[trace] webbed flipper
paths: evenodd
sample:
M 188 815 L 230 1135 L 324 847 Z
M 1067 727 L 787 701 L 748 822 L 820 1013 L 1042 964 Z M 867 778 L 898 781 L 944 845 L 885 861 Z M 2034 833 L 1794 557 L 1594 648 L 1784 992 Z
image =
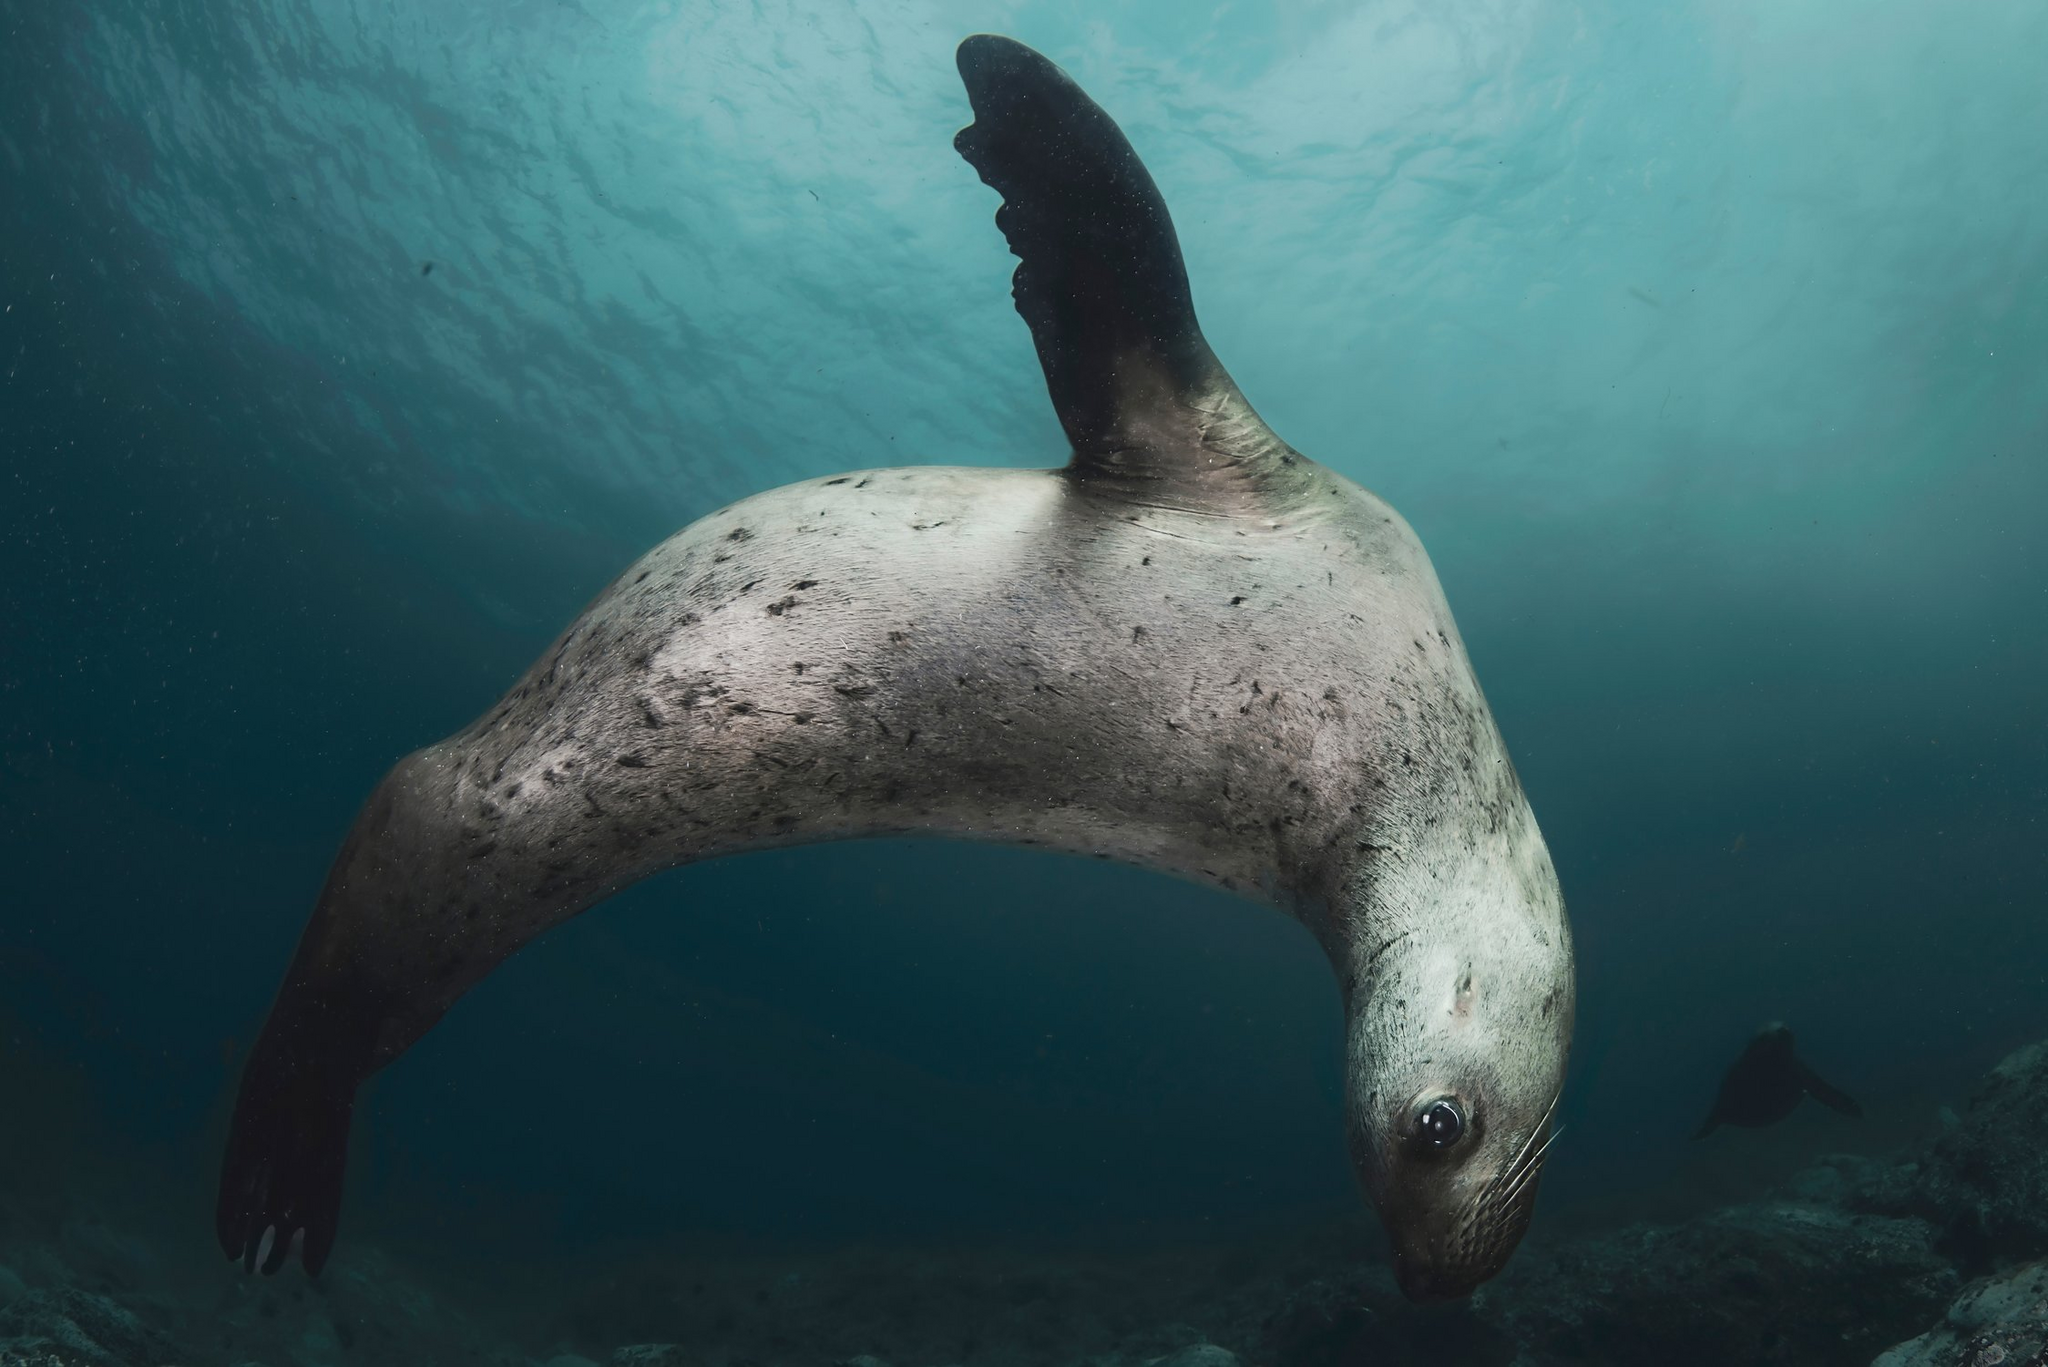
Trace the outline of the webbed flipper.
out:
M 956 58 L 977 119 L 955 137 L 955 148 L 1005 200 L 995 219 L 1020 263 L 1012 280 L 1015 303 L 1031 332 L 1053 402 L 1074 450 L 1075 475 L 1146 480 L 1224 474 L 1243 480 L 1282 477 L 1285 467 L 1304 463 L 1259 420 L 1209 347 L 1198 325 L 1178 239 L 1157 185 L 1115 122 L 1054 63 L 1014 39 L 984 34 L 965 39 Z
M 272 1274 L 284 1264 L 296 1235 L 303 1235 L 300 1253 L 308 1274 L 318 1274 L 330 1253 L 337 1233 L 353 1103 L 359 1080 L 274 1055 L 252 1059 L 238 1095 L 217 1196 L 216 1233 L 223 1251 L 249 1270 Z
M 1802 1078 L 1806 1092 L 1816 1100 L 1839 1113 L 1854 1118 L 1860 1118 L 1863 1114 L 1861 1106 L 1850 1096 L 1828 1083 L 1810 1068 L 1802 1064 Z

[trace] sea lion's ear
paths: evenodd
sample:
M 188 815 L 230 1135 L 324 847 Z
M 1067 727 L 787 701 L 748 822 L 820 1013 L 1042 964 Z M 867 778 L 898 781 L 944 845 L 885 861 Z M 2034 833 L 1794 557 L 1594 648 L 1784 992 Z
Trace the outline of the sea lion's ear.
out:
M 1140 410 L 1196 395 L 1225 376 L 1197 326 L 1183 261 L 1167 207 L 1149 174 L 1114 121 L 1052 62 L 1008 37 L 977 35 L 962 41 L 956 59 L 977 120 L 957 134 L 954 147 L 1005 200 L 995 219 L 1020 263 L 1012 281 L 1015 304 L 1032 333 L 1055 407 L 1083 467 L 1093 452 L 1133 444 L 1132 429 L 1148 426 Z

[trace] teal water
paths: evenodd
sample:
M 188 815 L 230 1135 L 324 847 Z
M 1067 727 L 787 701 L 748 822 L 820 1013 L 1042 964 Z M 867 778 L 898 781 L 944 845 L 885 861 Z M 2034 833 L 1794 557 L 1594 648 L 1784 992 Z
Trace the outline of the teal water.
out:
M 2008 1049 L 2048 1033 L 2048 108 L 2048 12 L 2027 0 L 1632 4 L 882 4 L 0 0 L 0 459 L 0 1017 L 90 1096 L 98 1122 L 190 1184 L 198 1253 L 225 1093 L 350 815 L 390 760 L 476 715 L 623 564 L 674 529 L 749 491 L 848 468 L 913 462 L 1047 466 L 1064 458 L 984 187 L 949 145 L 969 114 L 950 55 L 969 31 L 1009 32 L 1058 60 L 1123 125 L 1173 208 L 1206 334 L 1255 405 L 1296 447 L 1390 499 L 1428 545 L 1556 859 L 1580 944 L 1580 1029 L 1545 1215 L 1684 1205 L 1702 1161 L 1685 1136 L 1753 1026 L 1780 1017 L 1871 1114 L 1863 1132 L 1811 1122 L 1710 1174 L 1728 1186 L 1784 1148 L 1857 1147 L 1920 1125 Z M 1345 1218 L 1357 1207 L 1339 1129 L 1337 995 L 1307 935 L 1271 914 L 1148 876 L 1010 851 L 898 842 L 753 857 L 656 879 L 534 946 L 467 1001 L 369 1097 L 349 1230 L 403 1236 L 490 1218 L 544 1254 L 609 1239 L 924 1237 L 1109 1241 Z

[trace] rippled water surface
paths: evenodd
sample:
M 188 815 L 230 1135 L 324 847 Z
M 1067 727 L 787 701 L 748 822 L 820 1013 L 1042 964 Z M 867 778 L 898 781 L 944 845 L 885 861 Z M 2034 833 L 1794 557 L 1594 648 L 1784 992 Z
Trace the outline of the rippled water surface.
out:
M 1166 4 L 271 0 L 0 0 L 0 1158 L 0 1306 L 65 1289 L 134 1307 L 174 1342 L 121 1348 L 73 1314 L 110 1362 L 452 1361 L 480 1342 L 518 1361 L 672 1340 L 711 1360 L 832 1361 L 900 1342 L 894 1366 L 1154 1358 L 1204 1337 L 1282 1367 L 1352 1360 L 1363 1338 L 1287 1339 L 1309 1291 L 1380 1260 L 1342 1146 L 1338 997 L 1316 946 L 1279 915 L 1150 875 L 1014 850 L 899 840 L 748 856 L 655 879 L 534 946 L 495 976 L 365 1096 L 344 1248 L 320 1292 L 295 1271 L 255 1292 L 214 1265 L 210 1191 L 232 1082 L 347 822 L 391 760 L 470 721 L 633 556 L 731 499 L 795 479 L 890 463 L 1048 466 L 1066 458 L 982 184 L 949 142 L 970 116 L 951 53 L 968 32 L 1012 33 L 1062 64 L 1124 127 L 1172 206 L 1206 334 L 1255 405 L 1295 447 L 1390 499 L 1425 540 L 1557 862 L 1579 942 L 1579 1031 L 1537 1238 L 1602 1240 L 1636 1219 L 1693 1231 L 1620 1260 L 1714 1280 L 1731 1262 L 1698 1223 L 1783 1191 L 1931 1230 L 1835 1234 L 1892 1278 L 1839 1291 L 1862 1325 L 1910 1281 L 1911 1338 L 1966 1285 L 2048 1251 L 1859 1169 L 1822 1193 L 1810 1163 L 1837 1150 L 1874 1162 L 1943 1142 L 1992 1065 L 2048 1031 L 2048 84 L 2048 10 L 2026 0 Z M 1770 1018 L 1866 1110 L 1689 1142 L 1725 1066 Z M 1534 1361 L 1651 1361 L 1600 1339 Z M 1432 1349 L 1388 1307 L 1386 1361 Z M 1468 1315 L 1437 1354 L 1492 1362 Z M 1755 1352 L 1845 1361 L 1792 1335 Z M 1993 1197 L 2034 1180 L 1984 1159 Z M 1763 1260 L 1764 1293 L 1805 1275 Z

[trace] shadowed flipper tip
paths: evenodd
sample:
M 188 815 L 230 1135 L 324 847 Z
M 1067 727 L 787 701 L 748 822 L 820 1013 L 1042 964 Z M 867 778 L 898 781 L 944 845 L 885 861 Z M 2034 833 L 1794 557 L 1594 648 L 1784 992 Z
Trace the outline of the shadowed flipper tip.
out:
M 224 1254 L 250 1271 L 275 1274 L 296 1247 L 308 1275 L 317 1275 L 328 1260 L 336 1236 L 355 1086 L 300 1071 L 269 1069 L 253 1063 L 242 1084 L 223 1161 L 216 1211 L 216 1234 Z
M 1822 1104 L 1835 1111 L 1851 1118 L 1863 1118 L 1863 1109 L 1851 1096 L 1821 1079 L 1810 1067 L 1805 1069 L 1804 1083 L 1807 1093 Z

